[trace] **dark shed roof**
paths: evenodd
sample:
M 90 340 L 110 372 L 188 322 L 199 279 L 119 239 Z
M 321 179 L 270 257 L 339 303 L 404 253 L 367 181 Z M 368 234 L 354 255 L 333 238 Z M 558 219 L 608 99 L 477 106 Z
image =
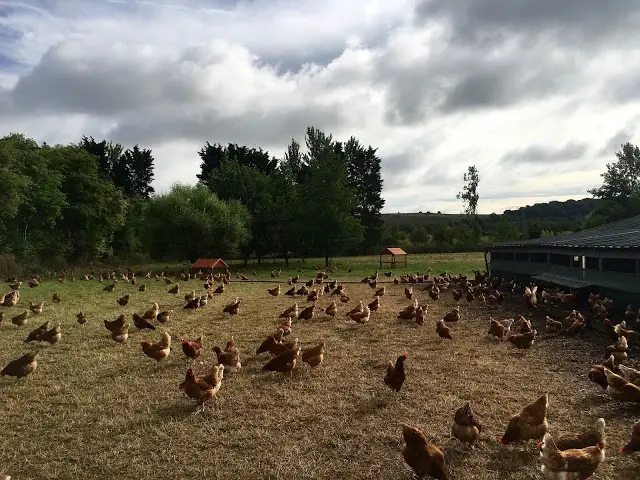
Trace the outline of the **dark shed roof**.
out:
M 227 264 L 220 258 L 214 259 L 200 258 L 190 267 L 193 269 L 197 269 L 208 268 L 212 269 L 224 267 L 222 268 L 228 268 Z
M 544 247 L 567 248 L 632 249 L 640 249 L 640 216 L 635 216 L 630 218 L 609 224 L 575 233 L 544 238 L 520 241 L 515 241 L 496 244 L 491 245 L 489 248 L 511 247 Z

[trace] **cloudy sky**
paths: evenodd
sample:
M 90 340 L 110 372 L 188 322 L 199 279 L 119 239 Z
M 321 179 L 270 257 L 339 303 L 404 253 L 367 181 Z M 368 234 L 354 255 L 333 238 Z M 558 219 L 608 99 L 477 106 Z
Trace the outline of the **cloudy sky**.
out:
M 146 0 L 0 0 L 0 135 L 18 131 L 47 143 L 77 142 L 83 134 L 153 149 L 156 160 L 156 190 L 164 191 L 174 182 L 194 182 L 199 169 L 198 149 L 207 141 L 261 146 L 279 157 L 292 137 L 302 141 L 307 125 L 314 125 L 345 141 L 351 135 L 378 148 L 382 159 L 386 212 L 438 211 L 457 213 L 462 207 L 455 198 L 468 164 L 477 164 L 481 174 L 480 211 L 487 213 L 548 200 L 586 197 L 586 188 L 599 184 L 602 171 L 622 142 L 640 142 L 640 51 L 640 0 L 333 0 Z

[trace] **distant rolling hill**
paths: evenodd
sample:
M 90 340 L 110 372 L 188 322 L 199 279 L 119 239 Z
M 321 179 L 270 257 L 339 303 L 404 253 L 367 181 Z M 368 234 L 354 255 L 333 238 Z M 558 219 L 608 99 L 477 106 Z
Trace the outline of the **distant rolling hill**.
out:
M 388 214 L 382 214 L 383 221 L 388 225 L 430 225 L 447 224 L 455 222 L 464 217 L 464 215 L 458 214 L 419 213 L 390 213 Z M 490 215 L 479 215 L 480 218 L 488 218 Z
M 502 214 L 513 220 L 537 221 L 541 220 L 556 221 L 576 221 L 581 219 L 590 212 L 601 205 L 601 200 L 587 198 L 579 200 L 555 201 L 530 205 L 513 210 L 507 210 Z M 465 215 L 457 214 L 425 213 L 390 213 L 381 215 L 386 225 L 433 225 L 453 223 L 461 219 Z M 497 220 L 501 215 L 492 214 L 490 215 L 478 215 L 481 220 Z

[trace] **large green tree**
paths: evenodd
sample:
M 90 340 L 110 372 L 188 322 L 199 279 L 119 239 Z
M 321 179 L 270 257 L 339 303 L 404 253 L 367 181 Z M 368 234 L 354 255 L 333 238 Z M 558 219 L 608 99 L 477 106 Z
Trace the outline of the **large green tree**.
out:
M 114 233 L 124 225 L 126 204 L 121 192 L 109 181 L 103 179 L 99 175 L 95 157 L 80 148 L 73 146 L 42 147 L 50 159 L 51 169 L 62 176 L 61 190 L 65 195 L 67 204 L 62 213 L 62 217 L 58 224 L 61 235 L 62 244 L 69 259 L 86 261 L 113 254 L 112 245 Z
M 199 257 L 226 257 L 236 255 L 250 239 L 250 217 L 246 208 L 237 201 L 223 202 L 205 186 L 174 185 L 169 193 L 152 197 L 149 201 L 146 218 L 145 238 L 149 251 L 154 258 L 195 261 Z
M 600 187 L 588 190 L 594 197 L 603 200 L 604 204 L 586 216 L 583 227 L 588 228 L 623 219 L 636 215 L 640 215 L 640 148 L 626 142 L 616 154 L 617 160 L 606 165 L 606 171 L 602 174 L 603 182 Z
M 137 145 L 130 149 L 126 149 L 119 143 L 108 142 L 105 140 L 98 142 L 92 137 L 83 136 L 78 146 L 96 158 L 99 173 L 102 178 L 111 180 L 121 191 L 126 198 L 137 197 L 149 198 L 154 192 L 152 185 L 154 174 L 154 158 L 151 149 L 142 149 Z
M 128 149 L 123 152 L 113 161 L 112 170 L 112 177 L 115 184 L 123 193 L 127 198 L 136 197 L 148 198 L 155 191 L 151 184 L 154 177 L 154 159 L 151 150 L 147 149 L 141 149 L 136 144 L 132 149 Z
M 601 175 L 603 178 L 603 183 L 600 187 L 588 190 L 594 197 L 604 199 L 617 199 L 622 201 L 626 201 L 630 198 L 636 196 L 640 196 L 640 148 L 628 142 L 621 146 L 621 150 L 615 153 L 617 161 L 611 163 L 607 163 L 605 172 Z
M 247 209 L 251 217 L 251 241 L 246 244 L 243 252 L 245 264 L 253 252 L 260 263 L 267 254 L 273 254 L 278 248 L 279 242 L 276 218 L 276 211 L 279 207 L 275 197 L 276 191 L 273 184 L 272 177 L 254 167 L 240 164 L 237 157 L 230 158 L 226 157 L 222 159 L 218 167 L 212 171 L 203 183 L 222 200 L 236 200 L 242 203 Z
M 264 151 L 260 148 L 251 148 L 230 143 L 226 147 L 219 144 L 211 144 L 208 142 L 198 153 L 202 161 L 201 166 L 201 172 L 196 177 L 202 182 L 206 182 L 210 174 L 214 171 L 220 168 L 222 162 L 226 159 L 236 160 L 240 165 L 250 167 L 268 175 L 274 172 L 277 166 L 277 160 L 270 157 L 268 152 Z
M 350 246 L 360 243 L 364 236 L 364 230 L 359 219 L 351 215 L 357 204 L 355 192 L 348 185 L 347 163 L 340 143 L 334 142 L 331 136 L 314 127 L 308 127 L 306 135 L 307 152 L 304 159 L 309 169 L 308 177 L 300 190 L 300 240 L 304 249 L 322 255 L 325 259 L 325 263 L 328 267 L 330 257 L 344 253 Z
M 377 149 L 370 147 L 364 148 L 355 137 L 351 137 L 344 146 L 344 153 L 347 163 L 348 186 L 356 193 L 356 205 L 354 209 L 354 216 L 359 219 L 365 230 L 362 248 L 366 253 L 370 253 L 375 247 L 379 247 L 382 235 L 382 228 L 383 224 L 381 212 L 385 202 L 382 196 L 381 160 L 376 153 Z
M 0 198 L 4 207 L 0 210 L 0 244 L 5 253 L 11 252 L 22 258 L 29 258 L 55 253 L 59 246 L 56 227 L 61 218 L 67 202 L 61 188 L 63 176 L 51 168 L 50 148 L 41 149 L 36 142 L 21 135 L 11 135 L 0 140 L 0 170 L 3 180 L 0 184 Z
M 457 194 L 457 198 L 463 200 L 464 211 L 467 216 L 472 227 L 473 235 L 476 244 L 478 244 L 480 239 L 480 225 L 478 219 L 478 204 L 479 200 L 478 187 L 480 179 L 478 170 L 475 165 L 468 167 L 468 171 L 464 174 L 463 179 L 464 183 L 462 191 Z

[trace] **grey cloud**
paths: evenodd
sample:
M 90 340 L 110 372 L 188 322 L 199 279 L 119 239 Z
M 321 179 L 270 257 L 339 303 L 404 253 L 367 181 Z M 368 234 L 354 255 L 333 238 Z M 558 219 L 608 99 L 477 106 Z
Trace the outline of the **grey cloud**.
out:
M 560 148 L 556 148 L 537 146 L 531 146 L 522 150 L 509 152 L 500 159 L 500 163 L 513 165 L 522 164 L 551 164 L 559 162 L 568 162 L 581 159 L 587 151 L 587 145 L 582 143 L 575 143 L 571 142 Z
M 422 160 L 421 156 L 416 154 L 416 152 L 404 152 L 385 156 L 381 154 L 382 162 L 382 174 L 384 181 L 384 187 L 385 191 L 390 191 L 408 186 L 411 182 L 410 172 L 418 166 Z
M 196 102 L 198 93 L 187 76 L 172 75 L 173 68 L 167 60 L 165 64 L 147 65 L 133 56 L 128 58 L 122 57 L 115 59 L 99 55 L 84 62 L 77 60 L 71 63 L 65 56 L 63 43 L 51 48 L 32 71 L 21 77 L 12 93 L 13 112 L 36 113 L 82 113 L 108 116 L 123 112 L 137 110 L 151 104 Z
M 299 138 L 303 136 L 307 127 L 312 125 L 329 132 L 337 130 L 346 120 L 342 117 L 341 110 L 334 105 L 320 106 L 307 105 L 299 107 L 268 112 L 246 111 L 239 115 L 227 115 L 213 111 L 197 111 L 161 112 L 157 115 L 147 114 L 138 114 L 124 117 L 113 130 L 107 134 L 107 138 L 126 144 L 138 143 L 152 145 L 167 143 L 177 139 L 202 142 L 235 143 L 254 146 L 275 145 L 286 145 L 292 137 Z
M 473 110 L 504 108 L 539 99 L 575 93 L 584 82 L 585 68 L 598 49 L 634 47 L 632 40 L 637 38 L 636 27 L 640 22 L 640 3 L 635 0 L 615 0 L 608 2 L 597 0 L 574 1 L 540 0 L 421 0 L 413 15 L 418 22 L 436 24 L 445 22 L 449 29 L 440 40 L 440 48 L 429 49 L 421 65 L 397 66 L 393 58 L 383 57 L 378 67 L 378 81 L 387 87 L 387 122 L 394 124 L 417 124 L 437 113 L 455 113 Z M 627 102 L 629 98 L 640 98 L 637 76 L 629 73 L 616 80 L 618 87 L 603 93 L 616 103 Z
M 531 49 L 524 55 L 519 51 L 495 53 L 485 52 L 475 48 L 456 48 L 449 46 L 424 59 L 424 63 L 408 66 L 397 65 L 392 59 L 384 55 L 377 66 L 376 81 L 386 87 L 387 103 L 386 120 L 392 124 L 412 124 L 420 123 L 436 113 L 456 113 L 462 111 L 498 108 L 512 106 L 529 101 L 572 92 L 581 81 L 580 59 L 574 55 L 550 54 L 544 49 Z
M 639 77 L 640 73 L 640 68 L 632 68 L 623 73 L 616 75 L 602 88 L 600 92 L 604 99 L 612 103 L 628 103 L 640 101 L 640 81 Z
M 440 167 L 431 167 L 421 178 L 419 184 L 427 186 L 441 186 L 450 185 L 456 183 L 457 181 L 462 182 L 462 177 L 459 178 L 455 176 L 447 170 Z
M 481 193 L 480 198 L 480 203 L 483 199 L 488 200 L 507 199 L 528 198 L 526 197 L 537 198 L 547 198 L 571 196 L 583 198 L 588 196 L 586 186 L 584 189 L 572 187 L 557 188 L 548 190 L 537 190 L 534 192 L 524 191 L 517 189 L 510 189 L 501 191 L 498 193 Z
M 601 42 L 607 37 L 623 38 L 630 32 L 635 32 L 640 18 L 640 3 L 635 0 L 581 0 L 577 1 L 567 0 L 421 0 L 415 10 L 414 14 L 417 21 L 446 20 L 451 28 L 452 39 L 466 43 L 482 42 L 495 43 L 515 35 L 533 37 L 549 35 L 565 40 L 594 43 Z
M 608 140 L 605 147 L 600 151 L 600 155 L 613 156 L 614 153 L 620 150 L 621 146 L 625 143 L 630 141 L 633 138 L 635 131 L 634 127 L 628 126 L 618 132 Z

